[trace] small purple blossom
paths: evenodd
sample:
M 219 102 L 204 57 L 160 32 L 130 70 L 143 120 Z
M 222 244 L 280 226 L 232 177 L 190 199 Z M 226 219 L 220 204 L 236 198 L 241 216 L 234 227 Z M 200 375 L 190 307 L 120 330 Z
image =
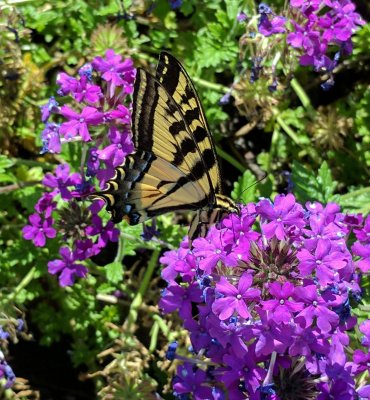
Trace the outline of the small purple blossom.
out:
M 253 276 L 245 272 L 240 278 L 237 287 L 228 282 L 226 278 L 222 276 L 219 283 L 216 284 L 216 292 L 224 296 L 223 297 L 216 299 L 212 308 L 213 312 L 222 320 L 230 318 L 235 312 L 243 318 L 247 319 L 251 317 L 246 301 L 249 302 L 254 300 L 258 300 L 260 294 L 260 290 L 251 288 L 253 280 Z
M 58 103 L 52 95 L 46 105 L 41 106 L 41 111 L 42 115 L 41 118 L 42 122 L 47 122 L 51 113 L 57 113 L 59 110 L 59 105 Z
M 43 143 L 43 147 L 41 151 L 41 155 L 47 152 L 52 153 L 61 153 L 60 125 L 59 124 L 51 123 L 47 123 L 44 129 L 41 134 L 41 139 Z
M 65 105 L 61 107 L 61 114 L 70 121 L 62 123 L 59 130 L 66 140 L 74 138 L 78 133 L 83 141 L 90 141 L 91 137 L 89 131 L 89 125 L 97 125 L 103 122 L 103 113 L 99 112 L 96 108 L 88 106 L 85 107 L 80 114 L 73 110 L 69 106 Z
M 195 400 L 206 399 L 211 399 L 211 388 L 205 385 L 206 379 L 206 372 L 198 368 L 191 364 L 185 364 L 178 367 L 177 374 L 173 386 L 174 390 L 177 395 L 189 394 L 193 394 Z
M 30 225 L 24 226 L 22 230 L 23 236 L 26 240 L 32 240 L 36 247 L 44 247 L 46 243 L 46 238 L 56 238 L 56 230 L 52 227 L 53 223 L 53 219 L 49 217 L 43 220 L 39 214 L 31 214 L 29 218 Z
M 262 225 L 263 232 L 269 240 L 275 235 L 277 239 L 281 240 L 285 238 L 287 234 L 285 228 L 288 227 L 294 226 L 301 229 L 304 225 L 303 215 L 304 215 L 302 206 L 296 203 L 293 194 L 289 194 L 285 196 L 281 195 L 276 196 L 273 204 L 268 200 L 261 200 L 256 208 L 257 211 L 265 221 L 272 221 Z
M 84 265 L 75 262 L 77 259 L 75 253 L 71 251 L 68 247 L 62 247 L 59 252 L 62 258 L 51 261 L 48 264 L 48 272 L 54 275 L 59 273 L 59 282 L 62 287 L 71 286 L 74 282 L 76 276 L 81 278 L 85 277 L 88 271 Z
M 110 97 L 113 97 L 116 87 L 124 86 L 123 87 L 126 93 L 132 93 L 132 86 L 135 75 L 132 59 L 127 59 L 123 61 L 121 56 L 116 54 L 113 49 L 108 49 L 105 54 L 105 58 L 97 57 L 93 60 L 92 65 L 94 69 L 102 73 L 102 79 L 110 83 Z
M 130 134 L 126 131 L 120 132 L 116 127 L 112 127 L 109 132 L 108 136 L 110 140 L 111 144 L 103 149 L 97 151 L 96 153 L 100 159 L 107 163 L 112 167 L 116 167 L 123 164 L 124 158 L 134 150 L 132 140 Z
M 77 184 L 81 184 L 82 181 L 79 173 L 72 173 L 70 176 L 70 166 L 67 164 L 61 164 L 56 167 L 55 174 L 47 173 L 42 182 L 47 187 L 54 189 L 54 194 L 60 193 L 63 200 L 69 200 L 73 198 L 73 196 L 71 192 L 68 188 L 72 186 L 76 186 Z
M 101 88 L 96 85 L 90 84 L 88 79 L 86 75 L 83 75 L 77 83 L 73 91 L 73 96 L 78 103 L 85 101 L 92 104 L 98 102 L 102 95 Z

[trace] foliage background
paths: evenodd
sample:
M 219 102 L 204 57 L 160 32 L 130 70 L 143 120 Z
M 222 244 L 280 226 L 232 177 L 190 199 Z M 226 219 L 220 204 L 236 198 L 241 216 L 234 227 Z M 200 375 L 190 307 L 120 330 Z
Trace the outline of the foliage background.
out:
M 31 342 L 21 341 L 10 346 L 9 359 L 17 375 L 24 378 L 7 395 L 11 399 L 16 391 L 24 398 L 58 398 L 83 399 L 114 392 L 117 398 L 149 398 L 154 390 L 170 400 L 167 380 L 173 368 L 164 358 L 165 345 L 173 339 L 185 341 L 176 321 L 163 319 L 156 308 L 161 286 L 158 258 L 164 249 L 176 245 L 186 232 L 183 224 L 173 224 L 173 214 L 160 218 L 161 242 L 144 242 L 140 237 L 141 227 L 122 227 L 122 241 L 116 261 L 102 267 L 91 265 L 89 277 L 76 283 L 73 287 L 60 289 L 55 278 L 47 273 L 47 263 L 58 250 L 52 243 L 47 248 L 35 249 L 31 243 L 22 239 L 21 230 L 42 191 L 40 180 L 62 159 L 78 167 L 79 155 L 75 147 L 66 147 L 61 155 L 39 155 L 41 127 L 39 107 L 56 91 L 56 75 L 61 69 L 72 75 L 86 62 L 112 48 L 125 57 L 132 57 L 137 65 L 152 68 L 160 51 L 166 49 L 182 60 L 199 91 L 220 154 L 227 191 L 244 202 L 256 200 L 260 196 L 270 197 L 292 189 L 298 200 L 337 201 L 347 211 L 369 213 L 370 203 L 369 171 L 370 159 L 370 25 L 366 25 L 354 36 L 354 54 L 337 68 L 335 88 L 325 93 L 320 87 L 320 76 L 309 69 L 298 67 L 295 72 L 298 86 L 287 83 L 274 96 L 267 91 L 268 81 L 262 79 L 251 86 L 248 76 L 249 58 L 240 56 L 243 52 L 238 40 L 245 32 L 244 25 L 237 22 L 236 16 L 242 9 L 252 16 L 256 6 L 251 0 L 184 1 L 179 9 L 173 11 L 167 1 L 85 1 L 81 0 L 53 1 L 0 1 L 0 201 L 2 205 L 0 213 L 0 311 L 2 320 L 23 316 L 33 337 Z M 366 21 L 370 16 L 370 6 L 366 0 L 356 2 L 358 10 Z M 233 101 L 221 106 L 218 102 L 234 82 Z M 273 0 L 269 4 L 277 11 L 283 1 Z M 183 217 L 176 217 L 178 222 L 186 223 Z

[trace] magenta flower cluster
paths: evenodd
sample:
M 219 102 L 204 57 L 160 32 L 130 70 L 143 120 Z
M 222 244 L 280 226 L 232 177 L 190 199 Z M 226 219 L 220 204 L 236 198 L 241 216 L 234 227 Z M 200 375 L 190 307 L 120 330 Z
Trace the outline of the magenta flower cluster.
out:
M 280 15 L 274 14 L 270 7 L 263 3 L 259 5 L 260 18 L 258 28 L 259 32 L 266 37 L 282 33 L 286 34 L 286 41 L 289 46 L 297 51 L 301 65 L 314 67 L 314 71 L 331 74 L 341 57 L 352 53 L 352 37 L 358 27 L 365 23 L 359 14 L 355 12 L 355 6 L 351 0 L 290 0 L 290 6 Z M 329 88 L 334 82 L 332 77 L 322 85 L 324 89 Z
M 132 93 L 136 70 L 131 59 L 124 59 L 109 48 L 103 57 L 96 57 L 92 62 L 81 67 L 77 78 L 61 72 L 57 78 L 59 98 L 51 97 L 48 103 L 41 107 L 42 119 L 46 126 L 42 132 L 43 152 L 60 153 L 64 143 L 82 142 L 80 164 L 74 167 L 80 172 L 72 172 L 73 167 L 66 163 L 57 166 L 54 173 L 47 173 L 42 182 L 47 191 L 43 194 L 35 206 L 35 213 L 29 217 L 29 224 L 23 228 L 24 239 L 32 240 L 35 246 L 44 247 L 47 239 L 54 239 L 58 236 L 62 243 L 59 253 L 61 258 L 48 262 L 48 269 L 51 274 L 58 274 L 61 287 L 72 285 L 76 277 L 85 277 L 88 269 L 81 262 L 99 253 L 107 244 L 118 240 L 119 232 L 109 220 L 105 225 L 98 214 L 103 205 L 101 201 L 87 206 L 83 200 L 87 195 L 95 190 L 95 179 L 101 188 L 105 187 L 105 182 L 113 176 L 116 167 L 124 162 L 125 156 L 133 151 L 130 127 L 131 115 L 130 110 L 125 104 Z M 63 106 L 59 105 L 58 101 L 63 101 Z
M 166 313 L 177 311 L 189 335 L 191 356 L 180 355 L 173 343 L 168 352 L 168 359 L 178 359 L 180 363 L 173 383 L 174 394 L 180 399 L 274 399 L 287 398 L 284 394 L 289 393 L 289 398 L 326 399 L 369 399 L 370 385 L 366 385 L 370 375 L 370 319 L 360 322 L 351 312 L 351 305 L 361 300 L 361 277 L 370 272 L 370 216 L 364 221 L 362 216 L 341 213 L 338 204 L 330 203 L 325 206 L 317 202 L 300 205 L 292 194 L 278 195 L 273 203 L 266 199 L 242 207 L 240 215 L 231 214 L 218 225 L 211 228 L 206 238 L 195 239 L 191 250 L 186 240 L 175 250 L 165 253 L 161 260 L 165 267 L 161 275 L 168 285 L 162 294 L 159 306 Z M 358 331 L 356 350 L 351 352 L 350 347 L 356 340 Z

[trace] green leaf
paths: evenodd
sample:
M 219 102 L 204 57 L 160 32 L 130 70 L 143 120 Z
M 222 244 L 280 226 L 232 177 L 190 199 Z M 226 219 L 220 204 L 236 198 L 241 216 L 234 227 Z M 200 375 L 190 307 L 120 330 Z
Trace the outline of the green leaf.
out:
M 361 188 L 357 190 L 352 191 L 346 194 L 339 196 L 338 202 L 344 211 L 355 213 L 361 213 L 365 215 L 370 214 L 370 204 L 369 200 L 370 196 L 370 187 L 364 187 L 366 188 Z
M 122 263 L 117 261 L 106 265 L 104 269 L 106 273 L 107 280 L 112 283 L 117 283 L 121 281 L 122 280 L 123 272 L 123 268 Z
M 250 170 L 246 170 L 243 174 L 238 180 L 238 181 L 234 183 L 234 188 L 231 194 L 232 199 L 237 200 L 235 201 L 240 201 L 245 204 L 256 200 L 256 192 L 257 186 L 255 185 L 256 181 L 256 178 Z
M 227 15 L 230 21 L 235 21 L 239 10 L 240 2 L 239 0 L 225 0 L 226 6 Z
M 14 161 L 13 161 L 6 156 L 4 155 L 0 155 L 0 172 L 5 172 L 6 169 L 12 167 L 10 166 L 14 165 Z
M 316 175 L 313 171 L 308 171 L 304 166 L 295 161 L 293 163 L 292 175 L 292 179 L 294 186 L 294 193 L 299 201 L 303 202 L 316 200 L 324 203 L 337 200 L 338 196 L 334 196 L 334 192 L 338 183 L 332 179 L 332 175 L 327 163 L 324 161 Z

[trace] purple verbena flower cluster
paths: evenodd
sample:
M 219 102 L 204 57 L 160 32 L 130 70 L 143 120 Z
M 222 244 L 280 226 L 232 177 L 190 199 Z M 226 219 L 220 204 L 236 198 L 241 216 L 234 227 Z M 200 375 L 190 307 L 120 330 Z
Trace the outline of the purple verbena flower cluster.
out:
M 341 57 L 352 53 L 352 37 L 358 28 L 366 23 L 355 10 L 355 4 L 350 0 L 290 0 L 288 7 L 282 11 L 281 15 L 276 15 L 267 4 L 261 3 L 258 8 L 259 17 L 258 26 L 258 32 L 265 37 L 273 37 L 269 46 L 265 46 L 269 55 L 272 49 L 283 41 L 276 37 L 285 34 L 288 50 L 284 54 L 293 52 L 299 59 L 300 64 L 304 66 L 312 66 L 315 71 L 329 75 L 329 79 L 321 86 L 325 89 L 329 89 L 334 83 L 333 72 Z M 252 75 L 257 61 L 259 65 L 266 55 L 264 50 L 260 56 L 258 50 L 253 60 Z M 251 82 L 259 78 L 255 74 L 251 78 Z
M 54 173 L 47 173 L 41 183 L 49 190 L 43 194 L 35 206 L 35 213 L 29 217 L 29 224 L 23 228 L 24 239 L 32 240 L 35 246 L 44 247 L 47 239 L 60 238 L 63 243 L 60 249 L 61 258 L 49 262 L 48 267 L 50 273 L 59 275 L 60 286 L 72 285 L 76 277 L 86 277 L 87 269 L 81 262 L 99 253 L 107 244 L 118 240 L 119 232 L 111 222 L 104 224 L 98 214 L 103 205 L 101 201 L 87 206 L 82 199 L 95 190 L 93 179 L 97 179 L 100 188 L 104 187 L 107 180 L 113 177 L 116 167 L 124 162 L 125 157 L 133 151 L 130 126 L 131 116 L 130 109 L 124 104 L 133 92 L 133 85 L 136 72 L 131 59 L 124 59 L 109 48 L 103 57 L 96 57 L 92 62 L 80 68 L 78 79 L 63 72 L 58 75 L 57 79 L 59 100 L 52 96 L 48 103 L 41 107 L 41 117 L 46 126 L 41 135 L 43 146 L 42 152 L 57 153 L 61 152 L 63 143 L 74 142 L 83 142 L 82 153 L 77 168 L 78 172 L 71 172 L 73 167 L 66 163 L 57 166 Z M 59 101 L 64 103 L 61 107 Z
M 168 285 L 162 294 L 159 306 L 166 313 L 177 311 L 189 333 L 191 356 L 187 357 L 176 354 L 176 345 L 170 347 L 169 358 L 181 361 L 173 382 L 174 394 L 180 399 L 281 399 L 285 398 L 330 399 L 366 399 L 369 391 L 370 357 L 370 319 L 361 323 L 351 312 L 351 305 L 361 299 L 361 277 L 370 272 L 370 216 L 364 221 L 362 216 L 341 213 L 338 204 L 307 203 L 304 207 L 296 201 L 292 194 L 278 195 L 273 203 L 266 199 L 242 207 L 240 215 L 231 214 L 218 225 L 211 227 L 206 238 L 196 238 L 190 250 L 186 239 L 178 249 L 165 253 L 161 260 L 165 267 L 161 275 Z M 355 326 L 364 337 L 354 352 L 348 351 L 356 341 L 353 334 Z

